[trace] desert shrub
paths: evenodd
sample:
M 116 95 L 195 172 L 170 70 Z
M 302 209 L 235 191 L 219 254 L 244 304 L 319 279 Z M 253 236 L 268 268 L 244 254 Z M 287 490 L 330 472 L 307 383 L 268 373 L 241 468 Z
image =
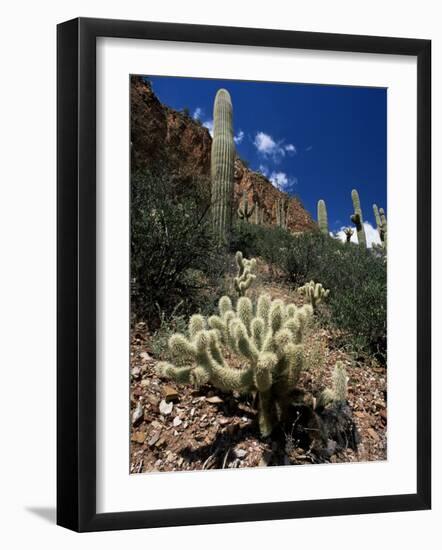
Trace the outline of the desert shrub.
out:
M 142 171 L 133 175 L 131 179 L 131 293 L 132 311 L 135 317 L 144 319 L 154 328 L 160 324 L 159 311 L 168 316 L 180 302 L 180 314 L 184 314 L 191 310 L 203 308 L 206 299 L 213 300 L 207 289 L 217 284 L 217 280 L 223 270 L 224 257 L 212 239 L 209 215 L 210 187 L 205 180 L 186 177 L 182 175 L 163 172 Z
M 277 268 L 290 285 L 298 287 L 311 280 L 320 281 L 330 292 L 327 301 L 328 307 L 320 308 L 319 313 L 324 323 L 341 329 L 345 332 L 342 343 L 349 344 L 358 352 L 375 353 L 382 361 L 386 352 L 386 265 L 384 256 L 376 250 L 364 249 L 356 245 L 343 243 L 317 231 L 306 232 L 295 236 L 278 227 L 259 226 L 247 223 L 238 223 L 235 228 L 232 245 L 244 251 L 247 257 L 258 256 Z
M 286 230 L 276 226 L 270 226 L 256 225 L 248 222 L 238 221 L 234 227 L 232 235 L 231 246 L 231 251 L 241 250 L 246 257 L 258 256 L 275 266 L 280 266 L 293 238 Z
M 352 346 L 359 352 L 376 353 L 381 360 L 386 354 L 386 304 L 387 295 L 386 264 L 383 257 L 370 250 L 351 244 L 346 244 L 318 233 L 306 233 L 295 238 L 282 266 L 289 281 L 298 285 L 309 280 L 321 281 L 325 288 L 331 289 L 327 300 L 331 313 L 328 317 L 328 322 L 345 331 L 345 338 L 350 337 Z

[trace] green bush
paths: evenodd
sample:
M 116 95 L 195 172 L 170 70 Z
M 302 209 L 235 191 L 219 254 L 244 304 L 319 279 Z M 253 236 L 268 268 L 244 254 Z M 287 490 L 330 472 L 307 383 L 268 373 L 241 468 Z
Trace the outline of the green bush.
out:
M 385 358 L 386 348 L 386 324 L 387 290 L 386 265 L 384 258 L 370 249 L 366 249 L 352 244 L 346 244 L 318 233 L 311 233 L 296 237 L 283 263 L 287 278 L 297 285 L 310 280 L 321 282 L 324 287 L 331 290 L 327 300 L 330 310 L 330 322 L 347 333 L 354 348 L 359 352 L 368 352 L 377 354 L 380 359 Z
M 322 308 L 322 320 L 344 331 L 343 341 L 350 343 L 356 351 L 374 353 L 381 360 L 385 359 L 386 349 L 386 309 L 387 305 L 386 266 L 384 256 L 375 249 L 364 249 L 352 244 L 343 243 L 317 231 L 308 232 L 295 236 L 280 228 L 239 223 L 234 230 L 233 246 L 243 251 L 246 257 L 259 256 L 282 272 L 286 280 L 296 288 L 311 280 L 315 280 L 331 291 L 327 300 L 328 308 Z
M 133 175 L 131 179 L 131 298 L 133 315 L 148 322 L 151 327 L 156 328 L 160 323 L 159 311 L 167 317 L 174 311 L 180 314 L 206 308 L 213 299 L 210 287 L 218 284 L 218 279 L 223 271 L 225 257 L 216 246 L 211 235 L 211 226 L 209 218 L 210 188 L 206 180 L 192 180 L 182 175 L 143 171 Z M 179 303 L 180 309 L 176 311 Z

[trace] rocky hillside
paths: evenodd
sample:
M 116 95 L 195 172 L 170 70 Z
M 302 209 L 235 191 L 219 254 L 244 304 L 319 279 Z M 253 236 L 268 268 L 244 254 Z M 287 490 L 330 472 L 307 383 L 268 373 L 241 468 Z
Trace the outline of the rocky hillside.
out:
M 162 104 L 154 94 L 149 84 L 141 77 L 133 76 L 131 82 L 131 143 L 132 169 L 141 169 L 154 163 L 168 162 L 172 170 L 179 170 L 183 175 L 202 176 L 210 176 L 210 167 L 211 137 L 207 129 L 185 113 L 176 111 Z M 248 169 L 239 157 L 235 164 L 235 201 L 238 206 L 245 190 L 250 204 L 255 203 L 263 213 L 263 224 L 276 224 L 276 201 L 282 197 L 288 201 L 287 213 L 288 229 L 293 232 L 299 232 L 314 229 L 316 224 L 297 198 L 292 198 L 275 188 L 268 179 L 261 174 Z

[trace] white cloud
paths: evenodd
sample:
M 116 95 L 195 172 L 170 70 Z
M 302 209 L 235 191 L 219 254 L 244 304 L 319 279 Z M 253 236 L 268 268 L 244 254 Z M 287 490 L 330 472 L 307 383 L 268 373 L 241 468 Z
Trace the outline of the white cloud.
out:
M 292 144 L 288 144 L 284 146 L 285 151 L 289 152 L 290 153 L 296 154 L 297 152 L 296 147 Z
M 235 144 L 239 144 L 243 141 L 245 133 L 241 130 L 240 129 L 238 133 L 235 137 L 234 135 L 234 140 Z
M 297 184 L 297 178 L 293 178 L 289 177 L 286 173 L 281 171 L 277 172 L 273 171 L 270 176 L 269 179 L 273 185 L 281 191 L 285 192 L 289 192 L 293 187 L 293 186 Z
M 364 222 L 364 227 L 367 243 L 367 245 L 370 249 L 374 245 L 381 244 L 380 238 L 377 229 L 372 226 L 369 222 Z M 341 227 L 340 231 L 337 232 L 337 236 L 341 241 L 346 242 L 346 237 L 344 231 L 345 227 Z M 354 243 L 358 244 L 357 233 L 356 228 L 352 228 L 354 231 L 352 235 L 350 240 Z
M 197 120 L 200 120 L 202 115 L 203 115 L 203 109 L 199 107 L 197 107 L 194 112 L 193 114 L 193 118 Z
M 266 158 L 271 158 L 274 162 L 278 163 L 287 153 L 291 155 L 296 153 L 296 147 L 292 144 L 284 144 L 283 140 L 276 142 L 270 135 L 261 131 L 256 134 L 253 142 L 258 151 L 259 154 Z
M 207 128 L 208 129 L 211 136 L 213 137 L 213 120 L 210 120 L 203 122 L 203 126 Z

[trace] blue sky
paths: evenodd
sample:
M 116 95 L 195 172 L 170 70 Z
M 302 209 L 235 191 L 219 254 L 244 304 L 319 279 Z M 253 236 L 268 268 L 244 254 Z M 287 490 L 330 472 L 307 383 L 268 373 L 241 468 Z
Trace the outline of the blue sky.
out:
M 387 151 L 386 147 L 387 111 L 387 89 L 303 84 L 166 77 L 149 77 L 154 91 L 161 102 L 177 110 L 188 108 L 194 118 L 198 118 L 210 129 L 213 118 L 213 102 L 217 90 L 222 87 L 228 90 L 232 98 L 236 148 L 238 155 L 249 163 L 250 168 L 264 173 L 274 184 L 290 194 L 298 196 L 315 219 L 317 201 L 322 198 L 326 201 L 330 230 L 335 231 L 350 224 L 349 217 L 352 213 L 351 190 L 355 188 L 359 190 L 364 218 L 371 226 L 375 226 L 372 203 L 386 208 L 386 181 Z

